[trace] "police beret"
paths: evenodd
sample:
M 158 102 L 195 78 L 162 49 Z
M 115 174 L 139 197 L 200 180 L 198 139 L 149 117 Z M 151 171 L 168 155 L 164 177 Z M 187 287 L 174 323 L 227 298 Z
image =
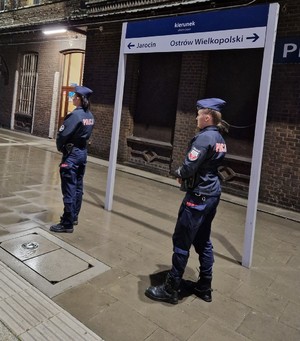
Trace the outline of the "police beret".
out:
M 79 95 L 84 96 L 88 98 L 93 92 L 92 90 L 86 87 L 82 86 L 76 86 L 75 89 L 75 93 L 78 93 Z
M 218 111 L 220 112 L 223 107 L 226 103 L 224 100 L 217 98 L 208 98 L 206 99 L 198 100 L 196 105 L 198 110 L 202 109 L 207 108 Z

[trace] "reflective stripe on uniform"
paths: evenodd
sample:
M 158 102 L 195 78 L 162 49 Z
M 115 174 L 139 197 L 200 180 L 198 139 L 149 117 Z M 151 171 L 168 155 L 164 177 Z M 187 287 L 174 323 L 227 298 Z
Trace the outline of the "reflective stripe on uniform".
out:
M 189 255 L 189 251 L 183 250 L 177 247 L 174 247 L 174 253 L 181 254 L 185 256 L 188 256 Z

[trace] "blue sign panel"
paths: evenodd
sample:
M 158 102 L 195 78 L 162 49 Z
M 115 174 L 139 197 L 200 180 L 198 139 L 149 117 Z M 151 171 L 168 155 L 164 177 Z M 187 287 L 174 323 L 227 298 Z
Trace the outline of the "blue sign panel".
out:
M 292 38 L 294 37 L 284 37 L 282 38 L 277 38 L 276 43 L 274 58 L 274 63 L 284 64 L 287 63 L 300 63 L 300 37 Z
M 265 27 L 267 24 L 269 4 L 256 6 L 217 11 L 205 12 L 189 15 L 182 15 L 159 19 L 147 20 L 128 23 L 125 39 L 134 38 L 169 35 L 191 33 L 208 32 L 228 30 L 239 29 L 254 27 Z
M 197 51 L 229 49 L 261 48 L 264 47 L 267 22 L 268 23 L 269 5 L 258 5 L 258 6 L 238 8 L 226 10 L 214 11 L 198 13 L 190 15 L 183 15 L 157 19 L 133 22 L 127 23 L 125 38 L 124 51 L 125 54 L 143 53 L 166 52 Z

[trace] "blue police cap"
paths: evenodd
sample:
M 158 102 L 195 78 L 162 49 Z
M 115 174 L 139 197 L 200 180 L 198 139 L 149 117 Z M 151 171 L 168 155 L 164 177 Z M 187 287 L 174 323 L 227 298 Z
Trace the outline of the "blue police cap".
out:
M 226 103 L 224 100 L 217 98 L 208 98 L 206 99 L 198 100 L 196 105 L 198 110 L 208 108 L 220 112 L 223 107 Z
M 79 95 L 84 96 L 87 98 L 89 98 L 93 92 L 92 90 L 87 87 L 83 86 L 76 86 L 75 89 L 75 93 L 78 93 Z

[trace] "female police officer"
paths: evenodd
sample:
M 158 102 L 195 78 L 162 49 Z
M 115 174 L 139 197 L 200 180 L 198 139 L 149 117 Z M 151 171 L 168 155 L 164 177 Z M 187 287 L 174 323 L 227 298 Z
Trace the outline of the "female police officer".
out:
M 63 196 L 64 210 L 60 223 L 51 226 L 50 230 L 54 232 L 73 232 L 73 225 L 77 223 L 78 215 L 82 204 L 83 188 L 83 180 L 87 157 L 87 140 L 90 138 L 94 124 L 94 118 L 89 109 L 89 98 L 93 91 L 87 87 L 81 86 L 76 86 L 73 101 L 74 106 L 76 106 L 75 110 L 66 116 L 62 125 L 59 130 L 56 140 L 57 149 L 63 154 L 60 166 L 61 188 Z
M 220 132 L 222 130 L 227 130 L 227 126 L 226 122 L 222 120 L 220 110 L 225 105 L 225 101 L 217 98 L 210 98 L 197 101 L 197 105 L 198 115 L 196 119 L 200 132 L 191 140 L 187 154 L 183 163 L 176 171 L 176 175 L 181 187 L 186 193 L 179 210 L 178 217 L 173 237 L 173 246 L 172 267 L 167 276 L 166 280 L 162 285 L 149 287 L 145 292 L 146 296 L 152 299 L 166 302 L 174 304 L 178 304 L 178 289 L 186 266 L 188 261 L 190 248 L 193 244 L 199 256 L 200 268 L 200 272 L 199 279 L 194 289 L 195 294 L 205 301 L 211 302 L 211 292 L 212 270 L 214 260 L 212 246 L 210 239 L 211 225 L 213 219 L 220 199 L 221 189 L 218 174 L 218 168 L 226 153 L 226 144 Z

